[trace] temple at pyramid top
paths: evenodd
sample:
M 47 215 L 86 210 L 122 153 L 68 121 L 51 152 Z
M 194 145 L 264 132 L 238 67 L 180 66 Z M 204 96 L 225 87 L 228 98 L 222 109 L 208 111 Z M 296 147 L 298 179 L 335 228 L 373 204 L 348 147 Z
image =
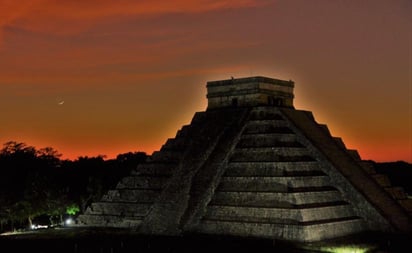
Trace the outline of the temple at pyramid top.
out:
M 212 81 L 207 82 L 207 87 L 208 109 L 236 106 L 251 106 L 268 105 L 286 107 L 293 107 L 293 103 L 294 93 L 293 95 L 294 82 L 259 76 L 254 77 L 238 78 L 234 78 L 226 80 Z

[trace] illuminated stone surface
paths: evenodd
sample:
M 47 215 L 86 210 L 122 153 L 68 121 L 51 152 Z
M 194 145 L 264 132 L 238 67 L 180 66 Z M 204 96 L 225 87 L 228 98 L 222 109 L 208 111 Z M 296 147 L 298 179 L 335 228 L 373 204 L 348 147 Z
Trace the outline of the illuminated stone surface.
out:
M 326 125 L 318 124 L 310 112 L 293 109 L 293 82 L 261 77 L 246 78 L 208 82 L 208 110 L 195 114 L 190 124 L 182 127 L 172 139 L 167 140 L 160 150 L 154 153 L 146 163 L 142 164 L 130 175 L 119 182 L 116 188 L 107 192 L 100 201 L 91 205 L 77 220 L 77 226 L 104 227 L 126 227 L 143 234 L 176 235 L 195 233 L 270 238 L 294 241 L 316 241 L 349 235 L 364 231 L 411 231 L 411 204 L 401 188 L 392 187 L 385 176 L 376 174 L 371 164 L 361 160 L 356 151 L 347 149 L 341 139 L 331 136 Z

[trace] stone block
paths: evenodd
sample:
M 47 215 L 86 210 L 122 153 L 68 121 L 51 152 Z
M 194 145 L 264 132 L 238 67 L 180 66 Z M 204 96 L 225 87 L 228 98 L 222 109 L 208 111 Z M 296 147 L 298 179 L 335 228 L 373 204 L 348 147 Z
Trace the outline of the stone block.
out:
M 256 109 L 252 110 L 248 119 L 249 120 L 284 120 L 284 119 L 281 114 L 278 113 L 273 111 L 274 110 L 267 110 L 267 108 L 265 107 L 257 107 Z
M 343 138 L 337 137 L 333 137 L 333 139 L 337 145 L 343 149 L 346 149 L 346 147 L 342 139 Z
M 280 192 L 253 192 L 241 191 L 223 192 L 219 191 L 215 193 L 211 202 L 209 202 L 213 205 L 243 206 L 258 207 L 268 207 L 291 208 L 298 206 L 316 204 L 321 205 L 325 203 L 337 202 L 342 201 L 342 197 L 337 190 L 326 190 L 328 191 L 306 192 L 288 192 L 284 193 Z
M 302 147 L 302 144 L 297 141 L 295 136 L 288 134 L 270 134 L 266 135 L 262 134 L 249 134 L 251 135 L 246 135 L 241 138 L 237 144 L 237 148 L 249 148 L 272 147 Z
M 168 178 L 164 177 L 159 177 L 139 176 L 129 176 L 124 178 L 118 183 L 118 184 L 116 188 L 119 189 L 127 188 L 150 189 L 161 189 L 168 180 Z
M 124 216 L 137 217 L 141 217 L 146 215 L 150 207 L 150 203 L 132 203 L 112 202 L 94 202 L 86 214 L 103 215 Z
M 269 148 L 236 148 L 231 157 L 230 158 L 230 162 L 240 162 L 238 161 L 247 162 L 258 162 L 256 161 L 267 162 L 298 161 L 302 159 L 305 161 L 309 159 L 313 160 L 310 155 L 310 154 L 306 148 L 298 147 L 279 148 L 275 147 Z
M 406 193 L 403 189 L 404 188 L 398 187 L 386 187 L 385 190 L 395 199 L 402 200 L 407 198 L 407 194 Z
M 230 162 L 227 167 L 225 173 L 226 176 L 280 176 L 303 175 L 319 175 L 323 174 L 321 167 L 318 162 L 314 161 L 310 161 L 306 162 Z
M 391 186 L 391 183 L 389 179 L 386 175 L 380 174 L 374 174 L 372 175 L 371 175 L 374 180 L 381 186 L 383 187 L 387 187 Z
M 303 234 L 299 240 L 305 242 L 311 242 L 324 240 L 339 237 L 343 237 L 348 235 L 360 233 L 366 229 L 364 222 L 360 219 L 353 219 L 331 222 L 309 225 L 303 227 Z
M 184 150 L 187 146 L 187 142 L 185 138 L 181 138 L 173 139 L 169 138 L 166 142 L 166 143 L 162 145 L 161 151 L 167 151 L 165 150 L 175 151 L 179 151 Z
M 360 161 L 359 164 L 368 174 L 376 174 L 376 171 L 372 163 L 367 161 Z
M 306 176 L 304 177 L 222 177 L 218 190 L 223 191 L 248 191 L 277 192 L 287 192 L 296 188 L 300 188 L 304 187 L 306 188 L 323 187 L 331 185 L 328 176 Z
M 259 121 L 255 121 L 253 122 L 248 124 L 245 128 L 243 133 L 246 134 L 266 134 L 264 133 L 271 134 L 277 133 L 280 134 L 292 134 L 293 132 L 286 124 L 285 122 L 281 121 L 269 121 L 271 122 L 264 121 L 265 123 Z
M 202 218 L 208 220 L 225 221 L 250 222 L 267 223 L 288 224 L 295 225 L 321 221 L 322 220 L 332 220 L 349 218 L 354 216 L 353 209 L 347 204 L 345 205 L 323 206 L 316 208 L 284 208 L 252 207 L 230 206 L 223 206 L 215 205 L 209 206 L 206 215 Z
M 323 132 L 329 136 L 331 136 L 333 138 L 331 134 L 327 125 L 325 124 L 318 124 L 318 126 Z
M 171 150 L 167 150 L 163 151 L 154 151 L 151 157 L 151 161 L 156 162 L 177 162 L 181 159 L 182 155 L 183 155 L 181 151 Z
M 172 175 L 175 168 L 176 168 L 177 164 L 172 162 L 155 163 L 153 162 L 151 163 L 147 163 L 139 165 L 136 169 L 131 172 L 131 175 L 136 176 L 147 176 L 162 177 L 160 176 L 168 177 Z
M 357 150 L 348 149 L 347 151 L 350 156 L 357 161 L 361 161 L 361 158 Z
M 397 201 L 401 204 L 401 205 L 408 213 L 412 213 L 412 199 L 408 198 L 406 199 L 401 199 Z
M 160 193 L 160 190 L 135 189 L 119 189 L 115 190 L 110 191 L 102 197 L 101 201 L 108 202 L 108 201 L 119 202 L 127 202 L 152 203 L 157 198 Z

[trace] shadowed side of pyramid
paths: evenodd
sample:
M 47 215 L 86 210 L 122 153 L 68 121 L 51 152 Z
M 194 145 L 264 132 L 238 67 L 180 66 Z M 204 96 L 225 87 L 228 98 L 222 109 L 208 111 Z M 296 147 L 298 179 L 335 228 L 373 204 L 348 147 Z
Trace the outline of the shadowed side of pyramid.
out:
M 401 188 L 391 186 L 387 178 L 376 173 L 367 162 L 362 161 L 355 150 L 348 150 L 341 139 L 331 136 L 326 125 L 318 124 L 310 112 L 293 109 L 293 82 L 263 77 L 244 78 L 207 82 L 208 110 L 196 113 L 190 124 L 184 127 L 144 164 L 140 165 L 131 175 L 123 179 L 98 202 L 92 204 L 78 219 L 78 225 L 93 226 L 126 227 L 143 234 L 178 235 L 194 233 L 269 238 L 297 241 L 316 241 L 350 235 L 365 231 L 411 232 L 411 202 Z
M 184 213 L 185 203 L 189 197 L 188 193 L 191 183 L 191 178 L 207 159 L 209 154 L 213 151 L 216 145 L 228 130 L 230 125 L 238 125 L 237 121 L 240 115 L 246 115 L 246 109 L 229 108 L 212 112 L 202 112 L 196 113 L 190 124 L 179 130 L 175 138 L 169 140 L 162 146 L 161 150 L 153 153 L 146 163 L 140 164 L 134 172 L 120 181 L 114 190 L 108 191 L 99 202 L 92 203 L 90 207 L 77 219 L 80 226 L 115 227 L 145 228 L 146 233 L 163 231 L 167 234 L 178 233 L 179 213 Z

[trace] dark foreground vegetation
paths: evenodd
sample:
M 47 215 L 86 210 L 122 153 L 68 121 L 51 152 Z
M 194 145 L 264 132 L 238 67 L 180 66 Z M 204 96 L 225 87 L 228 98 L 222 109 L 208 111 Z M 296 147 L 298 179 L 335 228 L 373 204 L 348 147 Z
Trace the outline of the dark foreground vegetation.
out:
M 90 157 L 80 157 L 74 161 L 60 159 L 61 155 L 55 150 L 49 147 L 40 149 L 14 141 L 5 143 L 0 151 L 0 232 L 25 229 L 38 225 L 63 225 L 65 217 L 74 216 L 83 211 L 91 202 L 99 200 L 108 189 L 113 188 L 120 179 L 128 174 L 147 158 L 146 154 L 142 152 L 131 152 L 117 155 L 117 159 L 105 160 L 104 156 Z

